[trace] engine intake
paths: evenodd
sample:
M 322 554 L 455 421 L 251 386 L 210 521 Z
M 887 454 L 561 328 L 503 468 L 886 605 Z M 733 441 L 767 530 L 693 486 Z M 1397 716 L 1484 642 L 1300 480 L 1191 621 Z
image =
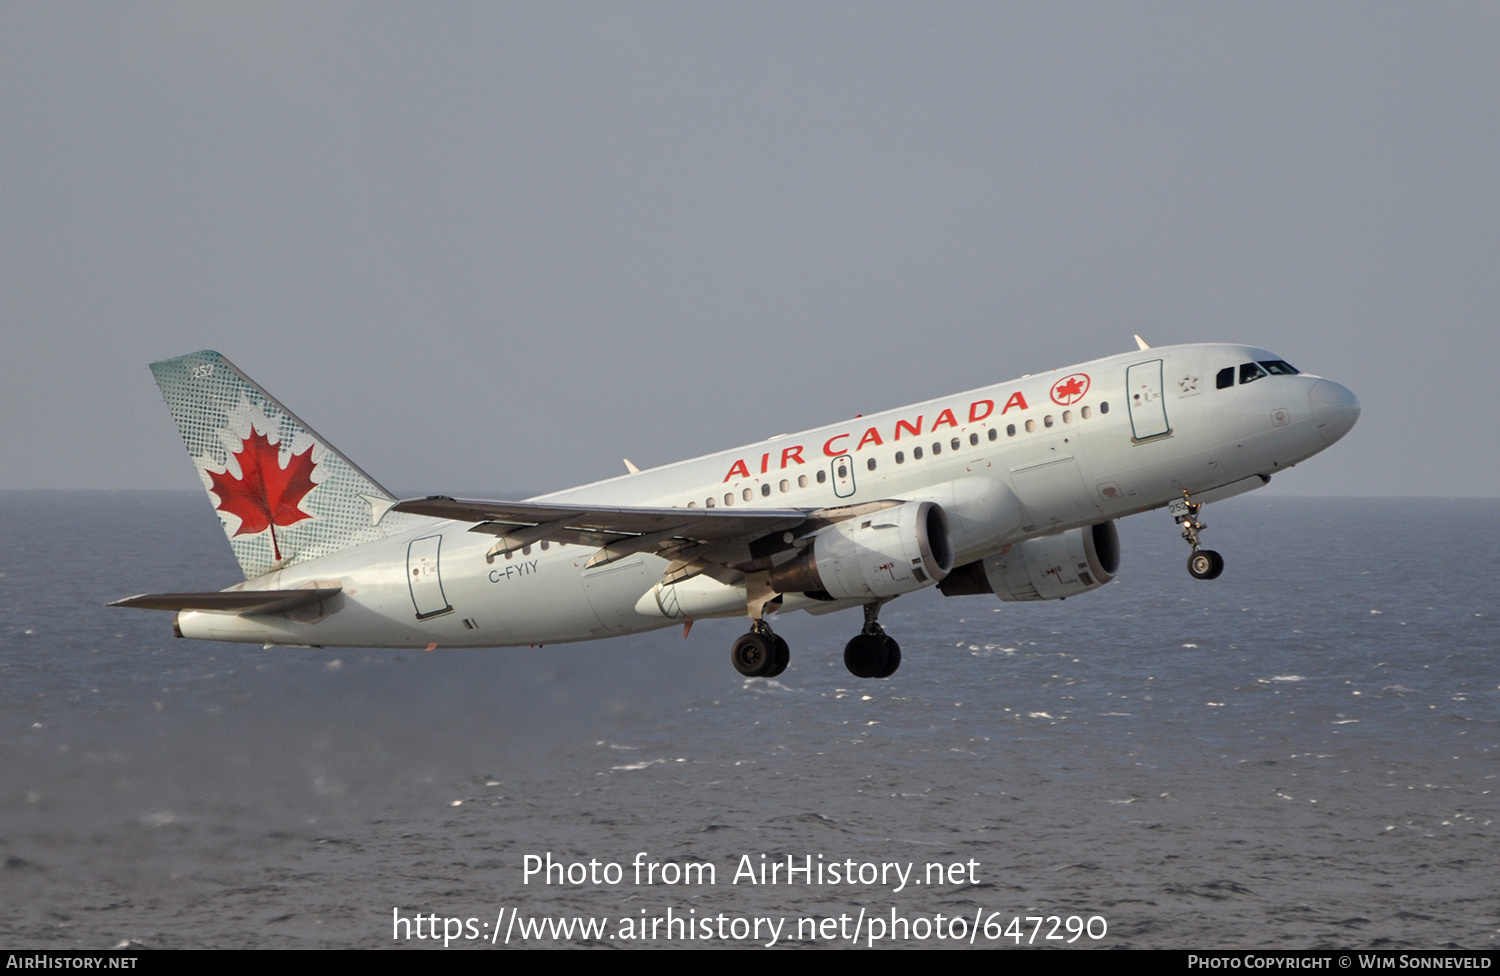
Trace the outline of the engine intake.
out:
M 1112 521 L 1012 544 L 984 559 L 960 566 L 938 586 L 945 596 L 992 593 L 1005 601 L 1027 601 L 1060 599 L 1094 590 L 1113 580 L 1119 568 L 1119 539 Z
M 800 556 L 771 570 L 770 584 L 781 593 L 801 592 L 833 599 L 876 599 L 908 593 L 944 579 L 953 568 L 954 548 L 946 512 L 936 502 L 912 502 L 840 522 L 820 530 Z

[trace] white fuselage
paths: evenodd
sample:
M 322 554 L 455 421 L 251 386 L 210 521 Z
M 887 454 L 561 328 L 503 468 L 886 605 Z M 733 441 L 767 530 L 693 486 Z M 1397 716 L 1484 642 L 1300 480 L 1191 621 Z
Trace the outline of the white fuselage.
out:
M 812 509 L 886 499 L 935 501 L 949 518 L 959 565 L 1017 542 L 1160 507 L 1184 495 L 1228 497 L 1324 449 L 1351 427 L 1359 407 L 1344 387 L 1308 374 L 1269 376 L 1217 389 L 1214 377 L 1225 368 L 1277 358 L 1264 350 L 1238 345 L 1200 344 L 1149 349 L 1043 373 L 542 496 L 532 501 L 620 506 Z M 543 543 L 490 559 L 494 535 L 470 531 L 471 524 L 434 520 L 410 532 L 351 548 L 249 581 L 245 589 L 289 589 L 315 582 L 343 588 L 333 605 L 280 616 L 189 611 L 179 613 L 178 628 L 185 637 L 300 645 L 409 646 L 504 646 L 574 641 L 652 630 L 690 617 L 745 614 L 744 589 L 703 580 L 724 593 L 700 612 L 669 615 L 648 598 L 668 563 L 648 552 L 586 570 L 596 547 Z M 783 609 L 808 608 L 812 603 L 790 594 Z

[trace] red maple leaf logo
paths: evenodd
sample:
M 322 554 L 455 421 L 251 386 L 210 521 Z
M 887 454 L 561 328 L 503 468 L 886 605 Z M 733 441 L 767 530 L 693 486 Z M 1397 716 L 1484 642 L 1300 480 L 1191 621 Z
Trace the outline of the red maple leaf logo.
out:
M 1082 398 L 1089 388 L 1090 380 L 1087 374 L 1079 373 L 1067 377 L 1055 384 L 1051 391 L 1051 396 L 1054 402 L 1064 405 L 1069 405 Z
M 315 466 L 311 459 L 312 445 L 300 454 L 292 455 L 284 469 L 279 462 L 279 446 L 270 444 L 268 435 L 255 432 L 252 427 L 251 434 L 234 454 L 241 471 L 241 477 L 236 478 L 228 472 L 207 472 L 212 482 L 211 491 L 220 498 L 217 509 L 239 517 L 241 523 L 234 536 L 251 535 L 270 529 L 275 561 L 281 560 L 274 527 L 285 527 L 313 517 L 299 508 L 300 501 L 316 486 L 310 478 Z

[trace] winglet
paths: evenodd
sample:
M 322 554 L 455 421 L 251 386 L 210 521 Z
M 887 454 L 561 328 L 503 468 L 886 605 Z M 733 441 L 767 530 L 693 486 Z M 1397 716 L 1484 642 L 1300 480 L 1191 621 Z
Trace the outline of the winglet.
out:
M 623 460 L 627 469 L 630 474 L 635 474 L 639 473 L 639 468 L 627 458 L 624 458 Z
M 394 498 L 385 498 L 365 493 L 360 493 L 360 497 L 364 499 L 370 506 L 371 512 L 371 525 L 378 525 L 384 516 L 398 500 Z
M 1140 335 L 1136 334 L 1134 338 L 1140 350 L 1147 350 L 1151 347 L 1142 339 Z

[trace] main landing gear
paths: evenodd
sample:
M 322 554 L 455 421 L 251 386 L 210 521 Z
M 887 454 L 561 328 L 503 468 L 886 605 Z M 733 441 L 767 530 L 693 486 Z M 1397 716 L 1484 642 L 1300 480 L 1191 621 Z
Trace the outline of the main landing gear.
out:
M 789 646 L 785 640 L 772 632 L 765 620 L 755 620 L 750 632 L 740 637 L 735 643 L 732 650 L 732 663 L 739 673 L 748 677 L 775 677 L 784 672 L 789 663 Z
M 845 648 L 844 659 L 846 667 L 854 676 L 864 678 L 889 678 L 898 668 L 901 661 L 900 645 L 884 632 L 877 620 L 881 602 L 864 605 L 865 624 L 862 632 L 849 641 Z
M 1184 490 L 1182 501 L 1173 503 L 1170 510 L 1177 524 L 1182 526 L 1182 537 L 1192 548 L 1187 565 L 1190 575 L 1199 580 L 1211 580 L 1220 576 L 1224 568 L 1224 560 L 1218 552 L 1199 548 L 1199 534 L 1207 525 L 1197 517 L 1203 505 L 1192 501 L 1188 492 Z
M 865 625 L 861 633 L 849 641 L 844 652 L 844 663 L 853 676 L 864 678 L 889 678 L 901 664 L 900 644 L 884 633 L 877 620 L 880 607 L 884 600 L 864 606 Z M 736 671 L 747 677 L 777 677 L 787 669 L 790 655 L 787 641 L 772 632 L 764 619 L 753 622 L 751 630 L 736 641 L 732 648 L 731 659 Z

